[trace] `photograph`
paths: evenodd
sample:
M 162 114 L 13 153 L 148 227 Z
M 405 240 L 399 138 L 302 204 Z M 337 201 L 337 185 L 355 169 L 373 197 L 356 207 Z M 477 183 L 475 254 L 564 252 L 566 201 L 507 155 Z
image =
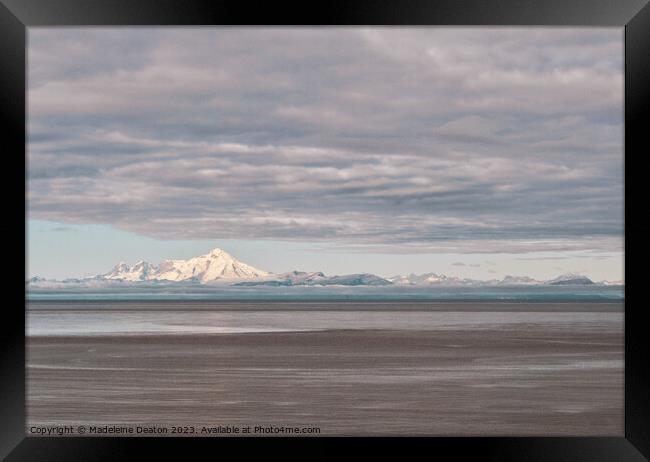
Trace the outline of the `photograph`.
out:
M 25 435 L 31 437 L 299 437 L 362 436 L 625 437 L 625 31 L 624 27 L 532 26 L 245 26 L 31 26 L 26 30 L 25 303 Z

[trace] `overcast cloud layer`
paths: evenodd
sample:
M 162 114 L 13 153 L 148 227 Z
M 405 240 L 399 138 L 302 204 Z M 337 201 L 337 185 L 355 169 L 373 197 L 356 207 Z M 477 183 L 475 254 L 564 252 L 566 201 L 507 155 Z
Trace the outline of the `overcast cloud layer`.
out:
M 584 250 L 621 251 L 623 230 L 622 33 L 621 29 L 451 29 L 447 28 L 369 29 L 127 29 L 29 29 L 29 217 L 59 222 L 107 224 L 160 239 L 270 239 L 335 242 L 351 248 L 395 252 L 448 250 L 461 253 Z

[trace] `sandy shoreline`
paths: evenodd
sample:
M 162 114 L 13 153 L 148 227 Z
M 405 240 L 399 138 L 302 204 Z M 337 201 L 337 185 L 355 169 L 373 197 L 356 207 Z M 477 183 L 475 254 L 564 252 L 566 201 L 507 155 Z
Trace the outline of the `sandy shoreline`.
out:
M 511 328 L 431 331 L 355 330 L 198 335 L 139 335 L 112 337 L 28 337 L 27 342 L 28 425 L 159 425 L 226 426 L 267 425 L 318 426 L 323 435 L 623 435 L 623 348 L 622 325 L 557 327 L 521 325 Z

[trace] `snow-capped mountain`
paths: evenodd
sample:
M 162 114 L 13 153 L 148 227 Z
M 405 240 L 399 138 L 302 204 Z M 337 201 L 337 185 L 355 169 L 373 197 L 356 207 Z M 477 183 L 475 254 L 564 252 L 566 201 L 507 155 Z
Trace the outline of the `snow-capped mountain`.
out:
M 567 273 L 546 282 L 547 284 L 552 285 L 590 285 L 595 283 L 590 279 L 588 277 L 577 274 L 571 273 Z
M 124 262 L 120 262 L 112 269 L 109 272 L 99 276 L 99 278 L 114 280 L 135 281 L 144 281 L 152 279 L 152 276 L 156 275 L 158 268 L 155 266 L 145 261 L 140 261 L 131 267 Z
M 365 273 L 336 276 L 327 276 L 321 272 L 312 272 L 312 273 L 296 271 L 286 273 L 271 275 L 267 278 L 261 280 L 241 282 L 234 284 L 240 286 L 256 286 L 260 285 L 269 286 L 326 286 L 333 285 L 356 286 L 362 286 L 392 285 L 390 281 L 372 274 Z
M 197 282 L 203 284 L 218 283 L 222 282 L 242 286 L 315 286 L 338 285 L 354 286 L 359 285 L 389 285 L 393 283 L 381 277 L 366 273 L 337 276 L 327 276 L 321 272 L 306 272 L 294 271 L 286 273 L 274 274 L 253 267 L 237 260 L 232 256 L 221 249 L 215 248 L 207 254 L 185 260 L 166 260 L 156 266 L 144 261 L 139 262 L 132 266 L 122 262 L 117 265 L 108 272 L 94 277 L 93 280 L 103 280 L 133 282 L 145 281 L 174 282 Z
M 101 279 L 131 281 L 172 281 L 176 282 L 189 281 L 194 281 L 206 284 L 224 280 L 228 281 L 233 280 L 254 279 L 268 276 L 268 272 L 258 269 L 237 260 L 222 249 L 216 248 L 206 254 L 186 260 L 165 260 L 157 266 L 142 260 L 131 267 L 122 261 L 107 273 L 96 276 L 95 279 Z
M 501 286 L 542 285 L 584 285 L 595 284 L 588 277 L 575 274 L 566 274 L 547 281 L 541 281 L 525 276 L 506 276 L 502 279 L 484 280 L 480 280 L 441 275 L 434 273 L 426 273 L 421 275 L 411 274 L 404 276 L 399 275 L 387 279 L 397 285 L 429 285 L 452 286 L 492 286 L 497 285 Z
M 36 276 L 26 281 L 28 287 L 99 286 L 129 284 L 147 282 L 156 286 L 169 283 L 225 284 L 241 286 L 386 286 L 390 285 L 413 286 L 478 286 L 590 285 L 595 283 L 586 276 L 569 273 L 547 281 L 541 281 L 525 276 L 507 276 L 502 279 L 480 280 L 450 276 L 434 273 L 400 275 L 389 278 L 384 278 L 368 273 L 328 276 L 321 272 L 304 272 L 298 271 L 276 274 L 261 270 L 239 261 L 222 249 L 216 248 L 206 254 L 184 260 L 166 260 L 157 265 L 144 261 L 140 261 L 131 266 L 124 262 L 120 262 L 109 271 L 92 277 L 65 279 L 61 281 L 49 280 Z M 624 285 L 622 281 L 613 282 L 601 281 L 598 285 Z
M 419 275 L 413 273 L 405 276 L 399 275 L 387 279 L 395 284 L 402 285 L 444 285 L 448 286 L 455 285 L 472 285 L 492 283 L 495 281 L 482 281 L 464 278 L 442 275 L 434 273 L 426 273 Z
M 624 280 L 619 280 L 611 281 L 607 280 L 603 280 L 601 281 L 595 282 L 595 284 L 602 285 L 622 286 L 625 285 Z
M 44 284 L 48 282 L 45 278 L 39 276 L 35 276 L 26 280 L 26 285 L 40 285 Z
M 197 280 L 202 283 L 208 283 L 221 280 L 253 279 L 268 276 L 268 272 L 253 267 L 237 260 L 229 254 L 221 249 L 215 248 L 207 254 L 185 260 L 167 260 L 160 264 L 154 279 L 163 280 L 174 281 Z
M 526 276 L 514 276 L 508 275 L 498 282 L 499 285 L 536 285 L 543 284 L 543 282 Z

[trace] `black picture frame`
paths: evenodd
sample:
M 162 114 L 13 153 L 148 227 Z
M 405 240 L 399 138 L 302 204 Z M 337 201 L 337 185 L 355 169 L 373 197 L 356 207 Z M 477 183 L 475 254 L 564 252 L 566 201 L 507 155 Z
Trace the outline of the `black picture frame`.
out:
M 499 461 L 642 461 L 650 457 L 650 357 L 643 313 L 646 309 L 639 287 L 645 274 L 633 271 L 634 262 L 648 263 L 648 242 L 642 207 L 633 215 L 634 203 L 644 199 L 643 156 L 650 154 L 650 144 L 645 133 L 650 125 L 650 7 L 648 0 L 404 0 L 331 0 L 315 4 L 292 5 L 266 1 L 224 0 L 0 0 L 0 118 L 3 127 L 2 150 L 6 167 L 2 183 L 6 206 L 16 218 L 4 226 L 6 249 L 19 246 L 11 242 L 25 242 L 25 202 L 20 201 L 17 191 L 26 171 L 26 28 L 32 26 L 120 25 L 424 25 L 617 26 L 625 29 L 625 254 L 626 286 L 625 315 L 625 436 L 618 438 L 587 437 L 571 438 L 473 438 L 361 439 L 365 450 L 402 456 L 416 447 L 430 455 L 453 454 L 456 460 L 470 456 Z M 119 460 L 160 455 L 186 457 L 197 450 L 203 450 L 220 458 L 226 448 L 246 452 L 252 447 L 248 439 L 194 438 L 54 438 L 25 437 L 25 324 L 23 282 L 14 273 L 5 288 L 2 335 L 0 401 L 0 455 L 8 460 Z M 328 438 L 268 438 L 256 440 L 256 447 L 286 455 L 290 443 L 292 454 L 325 455 L 342 441 L 349 443 L 352 439 Z

